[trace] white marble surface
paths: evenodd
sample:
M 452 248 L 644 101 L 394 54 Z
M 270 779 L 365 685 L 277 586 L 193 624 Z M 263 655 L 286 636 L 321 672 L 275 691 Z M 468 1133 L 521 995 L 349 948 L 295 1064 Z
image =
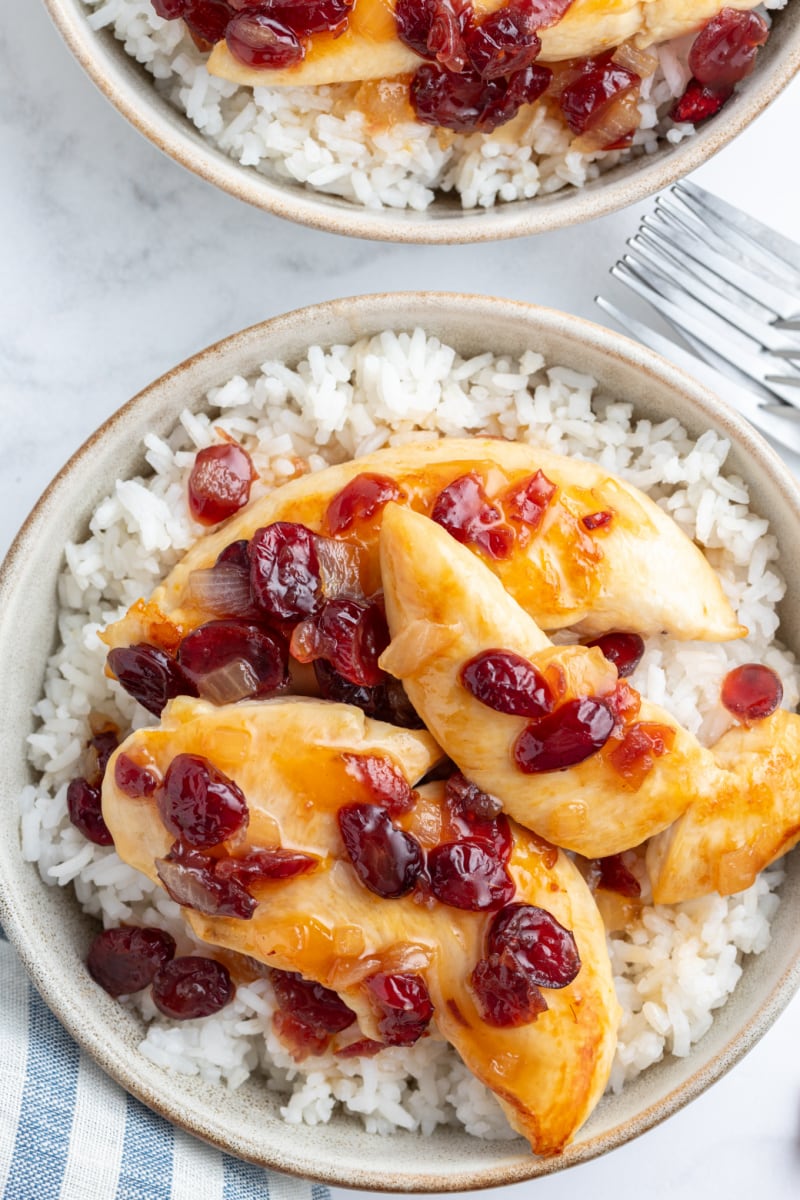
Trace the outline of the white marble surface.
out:
M 537 301 L 599 320 L 592 298 L 599 289 L 614 294 L 605 274 L 646 206 L 538 240 L 451 248 L 385 246 L 341 239 L 280 222 L 212 189 L 164 157 L 123 121 L 84 76 L 52 28 L 41 3 L 0 4 L 0 169 L 3 185 L 0 195 L 0 554 L 52 475 L 95 426 L 151 379 L 214 339 L 286 309 L 336 296 L 394 288 L 478 291 Z M 744 1062 L 691 1107 L 629 1146 L 584 1167 L 502 1191 L 505 1200 L 536 1194 L 537 1200 L 564 1200 L 581 1194 L 597 1200 L 627 1200 L 644 1189 L 648 1199 L 762 1196 L 766 1200 L 797 1200 L 800 1186 L 800 997 Z M 700 181 L 799 238 L 796 148 L 800 87 L 797 81 L 755 126 L 696 176 Z

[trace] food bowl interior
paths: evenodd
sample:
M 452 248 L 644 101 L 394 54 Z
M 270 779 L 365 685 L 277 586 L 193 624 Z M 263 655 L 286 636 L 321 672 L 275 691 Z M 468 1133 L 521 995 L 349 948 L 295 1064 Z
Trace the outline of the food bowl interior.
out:
M 44 0 L 69 46 L 90 76 L 117 108 L 156 145 L 195 173 L 242 200 L 286 218 L 323 230 L 378 240 L 426 243 L 462 243 L 530 235 L 565 227 L 613 212 L 639 201 L 690 173 L 725 145 L 767 106 L 800 68 L 800 3 L 774 13 L 774 33 L 758 56 L 756 68 L 719 115 L 678 146 L 664 144 L 656 153 L 617 166 L 579 189 L 569 188 L 532 199 L 498 204 L 489 209 L 462 210 L 458 199 L 441 193 L 427 211 L 371 209 L 238 164 L 206 138 L 155 89 L 152 77 L 128 55 L 109 30 L 93 31 L 87 23 L 87 9 L 81 0 Z
M 326 1127 L 286 1126 L 280 1119 L 278 1102 L 253 1080 L 235 1093 L 159 1069 L 137 1053 L 141 1023 L 93 984 L 82 964 L 95 927 L 79 910 L 71 890 L 44 886 L 35 868 L 21 860 L 16 797 L 31 777 L 23 743 L 32 726 L 31 707 L 40 695 L 45 659 L 56 640 L 56 583 L 66 540 L 85 537 L 90 513 L 115 482 L 145 468 L 140 442 L 145 432 L 169 433 L 184 406 L 200 405 L 207 390 L 237 373 L 247 375 L 268 358 L 294 363 L 311 343 L 347 342 L 388 329 L 410 329 L 420 324 L 468 356 L 487 350 L 516 355 L 531 347 L 543 353 L 550 364 L 568 364 L 601 380 L 603 390 L 632 403 L 642 417 L 677 416 L 694 435 L 715 427 L 734 440 L 729 469 L 742 474 L 751 486 L 753 508 L 769 519 L 779 539 L 788 588 L 783 608 L 782 640 L 800 650 L 800 506 L 793 482 L 763 441 L 682 373 L 629 341 L 585 322 L 532 306 L 476 297 L 410 294 L 364 297 L 306 309 L 247 330 L 198 355 L 141 393 L 96 433 L 54 481 L 19 535 L 0 577 L 0 652 L 3 662 L 0 846 L 0 916 L 43 996 L 72 1033 L 121 1084 L 176 1123 L 238 1155 L 283 1170 L 353 1187 L 427 1192 L 461 1190 L 522 1180 L 586 1160 L 640 1133 L 697 1095 L 750 1047 L 786 1003 L 800 980 L 800 929 L 794 916 L 800 903 L 800 855 L 791 856 L 770 947 L 747 967 L 739 987 L 687 1060 L 670 1059 L 648 1070 L 616 1097 L 604 1099 L 569 1151 L 557 1160 L 534 1160 L 523 1142 L 484 1142 L 448 1129 L 427 1138 L 411 1133 L 381 1139 L 367 1135 L 353 1118 L 336 1118 Z

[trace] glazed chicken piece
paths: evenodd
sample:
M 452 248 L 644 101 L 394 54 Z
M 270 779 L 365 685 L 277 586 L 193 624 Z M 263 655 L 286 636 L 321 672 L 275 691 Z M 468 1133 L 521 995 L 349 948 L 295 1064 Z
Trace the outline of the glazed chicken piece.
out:
M 563 457 L 541 448 L 497 439 L 443 439 L 388 449 L 293 480 L 252 503 L 194 545 L 153 594 L 150 603 L 137 603 L 125 618 L 105 631 L 104 639 L 112 648 L 148 641 L 171 650 L 184 634 L 215 615 L 198 608 L 192 598 L 192 571 L 211 567 L 225 548 L 278 521 L 298 522 L 357 550 L 360 589 L 369 596 L 381 587 L 378 541 L 383 507 L 391 498 L 444 521 L 499 578 L 507 590 L 545 630 L 577 625 L 587 634 L 622 628 L 648 633 L 665 630 L 683 639 L 726 640 L 744 635 L 711 567 L 697 548 L 666 513 L 641 492 L 592 463 Z
M 400 680 L 427 727 L 468 779 L 500 799 L 507 814 L 552 842 L 590 858 L 602 858 L 641 844 L 682 818 L 664 839 L 675 851 L 662 850 L 654 879 L 657 900 L 682 898 L 686 883 L 668 884 L 680 861 L 687 876 L 696 877 L 689 850 L 697 840 L 692 812 L 704 823 L 716 811 L 734 822 L 726 837 L 736 847 L 751 839 L 754 873 L 784 849 L 800 820 L 800 799 L 791 813 L 792 794 L 800 795 L 800 717 L 783 713 L 753 727 L 729 732 L 712 751 L 703 747 L 666 712 L 637 695 L 597 647 L 554 646 L 488 570 L 449 535 L 422 516 L 391 504 L 385 511 L 381 537 L 381 559 L 388 622 L 393 638 L 380 663 Z M 698 869 L 698 894 L 720 886 L 727 870 L 724 863 Z M 778 822 L 755 837 L 755 827 L 768 821 Z
M 391 77 L 414 71 L 425 61 L 397 38 L 393 0 L 357 0 L 346 31 L 338 38 L 325 34 L 312 37 L 304 59 L 294 67 L 274 70 L 247 67 L 232 56 L 224 40 L 216 45 L 207 64 L 210 73 L 246 86 L 316 85 Z M 719 0 L 574 0 L 559 21 L 541 29 L 542 50 L 538 60 L 545 63 L 594 55 L 632 40 L 641 48 L 699 29 L 723 8 Z M 506 0 L 474 0 L 475 12 L 479 17 L 502 7 Z M 735 0 L 726 6 L 740 10 L 756 8 L 758 0 Z
M 103 788 L 103 813 L 122 859 L 167 886 L 195 933 L 204 941 L 333 988 L 357 1014 L 363 1035 L 381 1041 L 408 1045 L 423 1033 L 429 1010 L 416 1031 L 396 1034 L 376 998 L 376 981 L 390 979 L 430 999 L 440 1033 L 455 1046 L 473 1072 L 494 1091 L 513 1125 L 541 1155 L 557 1154 L 585 1120 L 605 1088 L 616 1043 L 618 1014 L 602 922 L 587 886 L 567 856 L 502 818 L 478 819 L 446 799 L 444 782 L 410 790 L 440 754 L 431 738 L 371 721 L 355 708 L 299 698 L 219 708 L 180 697 L 167 708 L 160 726 L 133 732 L 110 761 Z M 504 971 L 521 982 L 513 937 L 498 950 L 496 927 L 544 909 L 572 935 L 581 962 L 573 961 L 566 985 L 530 989 L 530 979 L 511 997 L 514 1025 L 502 1011 Z M 188 818 L 174 783 L 191 755 L 213 772 L 217 799 L 228 796 L 211 834 L 197 785 Z M 310 859 L 297 875 L 248 875 L 242 865 L 268 855 Z M 234 900 L 219 883 L 232 875 L 247 888 L 241 915 L 230 915 Z M 484 862 L 484 873 L 446 871 L 461 854 Z M 371 822 L 351 824 L 366 808 Z
M 760 871 L 792 848 L 800 839 L 800 718 L 780 709 L 755 725 L 733 727 L 714 746 L 713 753 L 718 765 L 729 772 L 727 785 L 711 797 L 697 798 L 674 825 L 650 841 L 647 851 L 647 864 L 656 903 L 676 903 L 715 891 L 726 896 L 750 887 Z

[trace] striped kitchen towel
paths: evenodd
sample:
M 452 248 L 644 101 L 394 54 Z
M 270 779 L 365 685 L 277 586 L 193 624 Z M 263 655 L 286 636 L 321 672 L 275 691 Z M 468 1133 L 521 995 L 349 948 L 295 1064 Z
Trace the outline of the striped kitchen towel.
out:
M 0 932 L 0 1195 L 6 1200 L 330 1200 L 327 1188 L 267 1171 L 224 1154 L 176 1128 L 124 1092 L 72 1040 L 32 987 L 16 954 Z

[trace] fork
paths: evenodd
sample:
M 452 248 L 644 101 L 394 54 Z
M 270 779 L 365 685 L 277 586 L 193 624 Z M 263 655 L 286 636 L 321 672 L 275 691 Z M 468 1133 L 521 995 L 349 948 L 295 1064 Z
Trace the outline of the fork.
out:
M 674 360 L 735 403 L 749 419 L 773 440 L 800 453 L 800 293 L 800 246 L 694 184 L 684 181 L 657 199 L 654 215 L 643 219 L 638 233 L 627 242 L 631 251 L 610 270 L 612 275 L 648 301 L 666 320 L 702 362 L 599 296 L 596 302 L 619 323 L 646 344 Z

